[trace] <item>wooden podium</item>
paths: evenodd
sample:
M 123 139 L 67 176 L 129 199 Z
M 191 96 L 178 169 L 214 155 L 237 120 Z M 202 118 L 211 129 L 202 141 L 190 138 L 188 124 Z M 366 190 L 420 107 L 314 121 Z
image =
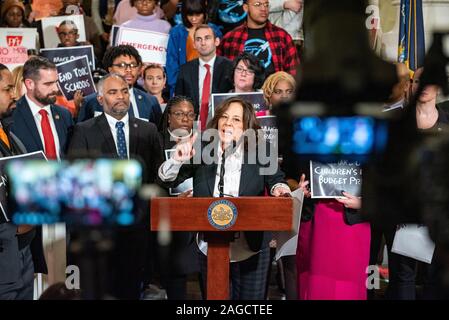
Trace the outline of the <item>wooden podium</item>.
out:
M 204 240 L 208 242 L 207 275 L 207 300 L 224 300 L 229 299 L 229 246 L 236 231 L 288 231 L 292 229 L 294 206 L 293 197 L 248 197 L 226 198 L 187 198 L 161 197 L 151 199 L 151 230 L 156 231 L 164 229 L 175 231 L 205 232 Z M 237 211 L 237 215 L 232 226 L 224 230 L 217 229 L 210 221 L 210 207 L 213 203 L 223 200 L 231 201 Z

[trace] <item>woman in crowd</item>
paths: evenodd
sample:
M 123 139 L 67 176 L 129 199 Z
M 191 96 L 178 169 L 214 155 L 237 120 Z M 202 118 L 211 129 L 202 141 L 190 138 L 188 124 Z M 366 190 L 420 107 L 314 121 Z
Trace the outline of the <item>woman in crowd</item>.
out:
M 163 112 L 166 105 L 166 100 L 164 96 L 164 90 L 166 83 L 166 74 L 164 69 L 161 65 L 157 64 L 148 64 L 144 69 L 143 74 L 142 72 L 143 78 L 143 85 L 146 91 L 157 98 Z
M 298 239 L 297 255 L 298 295 L 300 300 L 366 300 L 367 296 L 366 281 L 370 255 L 370 223 L 364 222 L 358 211 L 361 207 L 361 199 L 343 191 L 341 199 L 320 200 L 311 204 L 313 214 L 310 220 L 301 222 Z
M 192 164 L 188 163 L 193 155 L 193 145 L 196 139 L 196 135 L 177 144 L 173 157 L 162 164 L 159 170 L 159 177 L 163 185 L 174 186 L 193 176 L 193 197 L 218 197 L 222 194 L 233 197 L 244 196 L 263 196 L 266 189 L 272 196 L 281 196 L 290 192 L 290 188 L 284 183 L 283 174 L 279 169 L 273 174 L 261 175 L 260 171 L 264 166 L 259 163 L 242 163 L 246 157 L 252 157 L 255 148 L 242 141 L 243 136 L 246 131 L 259 129 L 253 108 L 251 104 L 239 98 L 231 98 L 224 101 L 216 110 L 214 116 L 208 125 L 208 129 L 217 129 L 218 137 L 211 142 L 217 151 L 212 156 L 216 162 L 221 163 L 223 151 L 234 145 L 234 151 L 226 159 L 223 180 L 217 179 L 221 170 L 221 165 Z M 264 299 L 270 254 L 268 243 L 271 238 L 271 234 L 267 232 L 256 232 L 252 233 L 243 233 L 231 244 L 230 255 L 231 260 L 230 271 L 232 286 L 231 298 L 235 300 L 244 299 Z M 205 281 L 207 270 L 206 244 L 199 235 L 199 248 L 203 253 L 199 254 L 200 258 L 200 268 Z M 208 185 L 215 186 L 211 190 Z
M 260 111 L 255 114 L 258 116 L 263 116 L 270 115 L 270 110 L 282 102 L 285 102 L 291 100 L 295 91 L 296 82 L 291 75 L 283 71 L 279 71 L 269 76 L 265 81 L 262 88 L 266 105 L 269 109 L 268 110 Z M 282 286 L 285 290 L 286 300 L 297 300 L 297 282 L 296 259 L 296 255 L 290 255 L 288 256 L 282 256 L 278 261 L 278 266 L 281 273 L 282 271 Z M 292 191 L 298 188 L 298 182 L 294 179 L 287 179 L 287 183 Z M 274 257 L 273 252 L 272 255 Z
M 155 10 L 157 6 L 157 0 L 130 0 L 130 4 L 137 9 L 137 13 L 133 19 L 127 21 L 120 26 L 124 27 L 138 29 L 156 32 L 168 34 L 172 26 L 165 20 L 161 19 L 159 14 Z
M 236 57 L 234 61 L 233 73 L 233 77 L 234 87 L 233 92 L 240 93 L 254 92 L 260 90 L 264 81 L 264 71 L 258 59 L 253 55 L 244 51 L 243 53 Z
M 167 47 L 167 60 L 166 65 L 168 84 L 170 90 L 170 94 L 173 95 L 177 79 L 180 66 L 191 60 L 198 58 L 198 53 L 194 47 L 194 41 L 193 37 L 196 26 L 207 23 L 207 5 L 205 0 L 184 0 L 183 2 L 181 14 L 183 23 L 176 26 L 170 31 L 168 44 Z M 219 38 L 223 37 L 217 26 L 210 23 L 208 23 L 213 28 L 215 35 Z
M 1 27 L 18 28 L 30 27 L 30 23 L 27 21 L 25 13 L 25 7 L 22 1 L 16 0 L 6 0 L 1 6 Z
M 190 232 L 173 232 L 170 245 L 158 247 L 161 282 L 167 293 L 168 300 L 185 300 L 187 297 L 187 278 L 189 274 L 200 272 L 197 259 L 197 247 L 194 241 L 194 235 Z M 194 110 L 193 103 L 190 98 L 182 96 L 176 96 L 169 100 L 165 109 L 160 126 L 160 134 L 165 154 L 169 157 L 168 153 L 175 147 L 177 143 L 184 139 L 189 139 L 193 131 L 193 123 L 196 117 Z M 191 181 L 186 181 L 181 185 L 169 190 L 170 196 L 192 197 L 192 185 Z

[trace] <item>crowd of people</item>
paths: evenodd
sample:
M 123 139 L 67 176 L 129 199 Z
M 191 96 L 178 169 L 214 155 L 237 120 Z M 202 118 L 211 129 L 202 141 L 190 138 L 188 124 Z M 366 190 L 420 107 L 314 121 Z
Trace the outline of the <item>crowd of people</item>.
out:
M 269 0 L 219 1 L 195 0 L 116 0 L 113 10 L 107 0 L 63 0 L 61 10 L 52 14 L 67 16 L 56 28 L 60 42 L 57 47 L 93 45 L 97 69 L 92 71 L 97 91 L 85 97 L 79 90 L 72 101 L 67 101 L 59 91 L 56 65 L 32 50 L 29 59 L 11 72 L 5 65 L 0 65 L 0 152 L 2 157 L 42 150 L 49 160 L 110 157 L 118 159 L 138 159 L 143 165 L 142 181 L 147 184 L 158 184 L 172 197 L 236 197 L 243 196 L 280 197 L 300 188 L 305 197 L 296 255 L 283 256 L 279 261 L 287 299 L 366 299 L 371 296 L 366 284 L 368 266 L 376 264 L 382 236 L 386 239 L 390 270 L 390 280 L 387 297 L 394 299 L 415 299 L 416 260 L 390 252 L 396 226 L 376 231 L 360 216 L 361 198 L 344 191 L 340 199 L 310 199 L 309 172 L 284 173 L 282 163 L 269 175 L 258 174 L 264 163 L 247 164 L 246 160 L 258 151 L 241 142 L 247 131 L 260 129 L 259 117 L 271 116 L 280 103 L 293 100 L 297 85 L 295 80 L 304 46 L 302 19 L 304 8 L 303 0 Z M 205 299 L 207 295 L 207 245 L 202 235 L 191 232 L 174 232 L 168 245 L 159 244 L 155 233 L 148 231 L 150 217 L 148 203 L 136 204 L 137 224 L 132 227 L 118 230 L 114 236 L 115 247 L 109 259 L 106 292 L 117 299 L 140 299 L 146 288 L 156 281 L 166 290 L 167 299 L 187 299 L 187 281 L 190 274 L 198 274 L 198 287 Z M 43 252 L 41 227 L 25 225 L 14 226 L 6 211 L 0 217 L 0 299 L 33 299 L 33 273 L 47 273 Z M 230 251 L 230 298 L 237 300 L 267 300 L 267 289 L 273 258 L 273 235 L 269 232 L 243 232 L 236 236 Z M 166 66 L 144 61 L 138 50 L 130 45 L 112 45 L 112 25 L 167 34 Z M 36 20 L 31 1 L 4 0 L 1 9 L 1 26 L 5 28 L 38 28 L 37 48 L 45 48 L 40 21 Z M 443 128 L 449 120 L 447 111 L 436 103 L 438 88 L 430 86 L 425 88 L 417 99 L 416 120 L 419 129 Z M 384 109 L 389 112 L 401 112 L 416 91 L 421 71 L 415 72 L 413 80 L 403 65 L 398 64 L 399 81 Z M 206 130 L 217 131 L 217 139 L 212 141 L 214 164 L 193 163 L 197 141 L 198 133 Z M 265 108 L 257 111 L 252 103 L 239 96 L 247 93 L 262 93 Z M 83 14 L 86 41 L 79 41 L 79 28 L 71 18 L 72 14 Z M 213 104 L 212 94 L 228 94 L 232 96 L 217 106 Z M 427 297 L 439 298 L 432 286 Z M 51 292 L 69 292 L 59 285 Z M 82 290 L 66 296 L 82 297 Z M 225 155 L 230 146 L 236 148 L 232 154 Z M 437 269 L 438 261 L 429 265 L 429 269 Z M 436 271 L 430 277 L 434 285 Z M 42 296 L 50 300 L 48 292 Z

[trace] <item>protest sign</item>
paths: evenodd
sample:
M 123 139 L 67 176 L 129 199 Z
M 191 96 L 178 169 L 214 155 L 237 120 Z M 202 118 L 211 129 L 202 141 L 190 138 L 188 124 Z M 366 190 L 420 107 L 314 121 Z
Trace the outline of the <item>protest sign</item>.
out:
M 58 83 L 61 91 L 68 101 L 73 100 L 74 93 L 78 90 L 82 90 L 84 97 L 92 93 L 96 92 L 93 79 L 90 71 L 87 57 L 84 56 L 79 58 L 69 61 L 61 63 L 57 65 L 58 77 Z
M 56 48 L 60 42 L 57 32 L 57 28 L 63 20 L 70 20 L 77 26 L 78 30 L 79 37 L 77 41 L 81 42 L 86 41 L 86 35 L 84 25 L 84 19 L 83 15 L 70 15 L 68 16 L 62 16 L 43 18 L 42 21 L 42 27 L 44 38 L 44 42 L 45 48 Z
M 92 44 L 87 46 L 66 47 L 47 49 L 41 49 L 40 54 L 48 59 L 55 64 L 59 64 L 60 63 L 65 62 L 76 59 L 80 57 L 87 56 L 89 64 L 91 71 L 95 69 L 95 58 Z
M 4 64 L 5 65 L 11 70 L 12 70 L 17 66 L 23 65 L 28 59 L 27 48 L 23 47 L 1 47 L 0 45 L 0 63 Z
M 258 117 L 259 124 L 264 132 L 264 138 L 271 143 L 273 143 L 277 144 L 278 138 L 278 129 L 277 127 L 276 116 L 272 116 L 268 115 L 270 116 L 264 116 Z
M 167 34 L 142 30 L 120 27 L 118 34 L 118 38 L 117 45 L 130 45 L 137 49 L 137 50 L 141 56 L 144 63 L 155 63 L 165 65 L 166 61 L 168 38 Z
M 343 196 L 342 191 L 347 192 L 355 196 L 360 196 L 361 192 L 362 176 L 362 169 L 360 163 L 356 162 L 341 161 L 337 163 L 322 163 L 314 161 L 310 161 L 311 193 L 313 198 L 339 198 Z

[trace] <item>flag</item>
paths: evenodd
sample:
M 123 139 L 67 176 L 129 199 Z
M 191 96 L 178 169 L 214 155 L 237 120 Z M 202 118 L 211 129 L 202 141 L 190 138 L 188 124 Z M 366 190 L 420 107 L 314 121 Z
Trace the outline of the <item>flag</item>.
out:
M 398 46 L 398 62 L 405 63 L 408 68 L 413 71 L 423 66 L 425 53 L 425 49 L 424 26 L 423 19 L 422 0 L 401 0 L 400 9 L 399 45 Z

